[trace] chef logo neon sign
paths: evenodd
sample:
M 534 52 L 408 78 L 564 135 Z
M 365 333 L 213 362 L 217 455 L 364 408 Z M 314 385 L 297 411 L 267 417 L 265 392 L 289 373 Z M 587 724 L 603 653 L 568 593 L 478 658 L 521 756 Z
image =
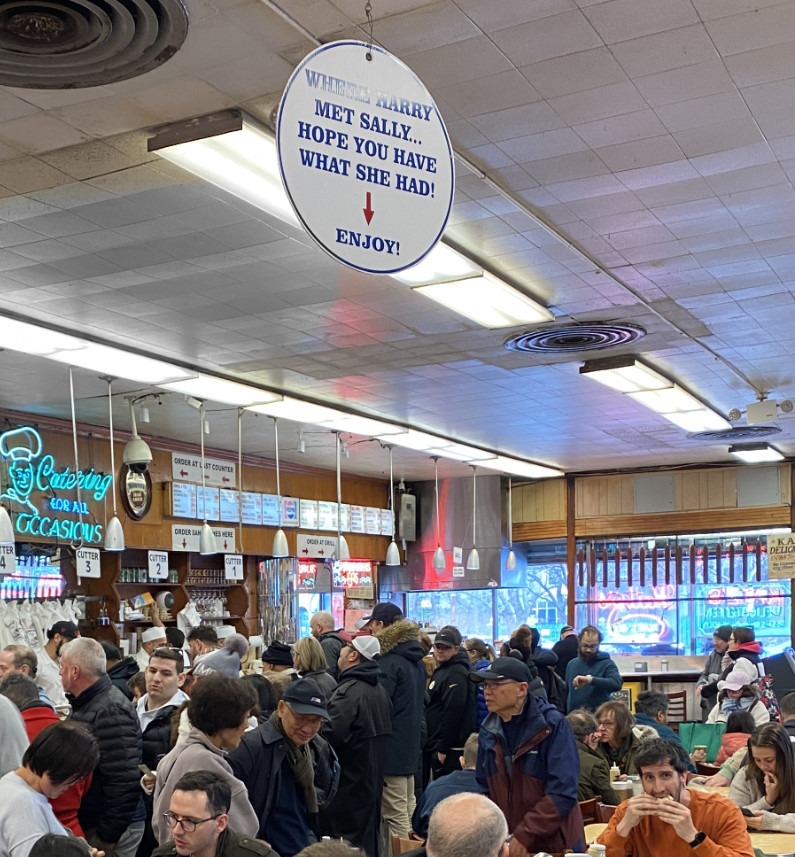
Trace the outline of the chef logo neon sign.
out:
M 104 499 L 112 481 L 112 475 L 97 473 L 93 468 L 76 470 L 67 466 L 57 468 L 53 455 L 42 455 L 43 443 L 39 432 L 29 425 L 7 431 L 0 435 L 0 455 L 7 463 L 8 483 L 0 498 L 8 500 L 22 508 L 14 518 L 15 530 L 23 535 L 50 537 L 93 543 L 102 542 L 102 525 L 66 519 L 41 512 L 30 496 L 35 492 L 47 493 L 47 511 L 86 515 L 90 514 L 87 503 L 58 496 L 59 492 L 75 490 L 79 486 L 81 491 L 97 502 Z

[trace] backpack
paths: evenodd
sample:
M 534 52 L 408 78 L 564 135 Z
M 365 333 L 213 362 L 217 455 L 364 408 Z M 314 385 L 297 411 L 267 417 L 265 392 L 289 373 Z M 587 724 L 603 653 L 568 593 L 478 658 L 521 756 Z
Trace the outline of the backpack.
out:
M 759 700 L 765 707 L 769 715 L 771 721 L 781 723 L 781 713 L 778 701 L 775 693 L 773 689 L 774 680 L 771 675 L 764 675 L 755 682 L 750 685 L 758 691 L 759 695 Z
M 568 689 L 566 683 L 557 673 L 553 667 L 546 667 L 541 671 L 547 673 L 541 677 L 547 692 L 547 697 L 549 702 L 557 707 L 560 712 L 565 714 L 567 705 Z

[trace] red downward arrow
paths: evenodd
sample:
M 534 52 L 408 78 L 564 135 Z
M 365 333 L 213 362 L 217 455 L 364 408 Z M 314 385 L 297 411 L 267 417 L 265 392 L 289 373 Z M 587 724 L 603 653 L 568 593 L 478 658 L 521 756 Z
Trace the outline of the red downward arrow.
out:
M 374 215 L 374 211 L 371 205 L 371 193 L 367 191 L 366 196 L 366 206 L 363 210 L 364 215 L 367 223 L 369 225 Z
M 186 548 L 187 544 L 186 540 L 184 538 L 182 544 L 183 548 Z

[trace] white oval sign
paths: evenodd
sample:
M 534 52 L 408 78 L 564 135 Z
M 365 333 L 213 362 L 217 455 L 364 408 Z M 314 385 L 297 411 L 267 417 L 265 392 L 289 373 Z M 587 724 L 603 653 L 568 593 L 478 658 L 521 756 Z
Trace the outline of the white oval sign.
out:
M 278 156 L 284 185 L 298 218 L 318 244 L 341 263 L 369 273 L 395 273 L 417 264 L 439 241 L 448 220 L 454 193 L 453 153 L 444 123 L 430 94 L 418 77 L 401 61 L 379 47 L 356 41 L 339 41 L 315 49 L 296 68 L 287 85 L 279 109 L 277 133 Z

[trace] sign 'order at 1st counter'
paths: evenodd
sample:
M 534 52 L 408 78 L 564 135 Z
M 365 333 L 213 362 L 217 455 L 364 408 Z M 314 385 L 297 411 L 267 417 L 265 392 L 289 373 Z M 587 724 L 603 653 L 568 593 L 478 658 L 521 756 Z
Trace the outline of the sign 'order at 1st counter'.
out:
M 431 95 L 416 75 L 401 61 L 379 47 L 356 41 L 341 41 L 323 45 L 308 55 L 290 77 L 279 108 L 277 147 L 284 186 L 299 220 L 322 248 L 343 264 L 372 273 L 396 273 L 417 264 L 438 242 L 449 218 L 454 189 L 453 153 L 446 129 Z

